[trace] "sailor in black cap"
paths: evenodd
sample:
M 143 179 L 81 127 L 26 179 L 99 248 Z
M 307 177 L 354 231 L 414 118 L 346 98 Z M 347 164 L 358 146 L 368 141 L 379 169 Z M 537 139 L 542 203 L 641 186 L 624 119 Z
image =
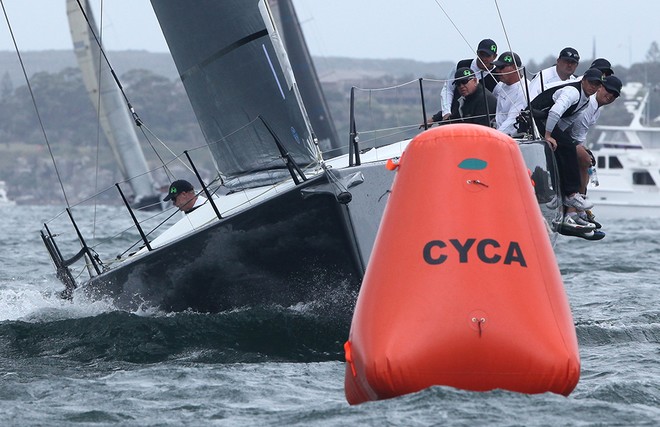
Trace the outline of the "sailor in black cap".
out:
M 459 96 L 455 85 L 452 84 L 457 70 L 466 67 L 472 70 L 479 80 L 482 80 L 482 72 L 483 78 L 482 84 L 491 92 L 497 83 L 496 78 L 490 73 L 494 69 L 492 62 L 497 58 L 497 44 L 491 39 L 484 39 L 479 42 L 477 49 L 477 57 L 473 59 L 466 59 L 459 61 L 447 76 L 447 80 L 441 92 L 441 110 L 428 122 L 437 122 L 449 118 L 451 111 L 455 110 L 457 100 Z
M 570 135 L 574 142 L 578 147 L 578 160 L 580 164 L 581 178 L 581 185 L 580 192 L 585 195 L 588 181 L 588 169 L 592 164 L 592 157 L 584 146 L 588 131 L 595 125 L 601 114 L 601 107 L 608 105 L 615 101 L 620 95 L 622 87 L 622 83 L 620 79 L 613 75 L 603 77 L 602 84 L 595 94 L 589 98 L 589 103 L 580 116 L 571 127 Z
M 601 86 L 593 96 L 589 97 L 589 103 L 580 116 L 573 125 L 570 133 L 573 140 L 576 144 L 581 144 L 585 142 L 588 130 L 596 123 L 601 113 L 600 107 L 610 104 L 616 100 L 620 95 L 622 87 L 622 83 L 620 79 L 613 75 L 603 77 Z
M 590 68 L 595 68 L 600 70 L 605 76 L 609 76 L 614 74 L 610 61 L 604 58 L 598 58 L 594 60 L 590 66 Z
M 177 180 L 172 182 L 169 188 L 167 196 L 162 200 L 167 201 L 171 201 L 178 209 L 186 214 L 190 213 L 198 207 L 205 203 L 207 199 L 196 194 L 191 183 L 185 180 Z
M 467 67 L 463 67 L 456 70 L 453 83 L 456 88 L 457 94 L 456 102 L 452 109 L 451 114 L 444 122 L 451 123 L 460 122 L 477 124 L 489 126 L 494 122 L 497 100 L 479 81 L 473 70 Z
M 580 60 L 580 56 L 577 50 L 571 47 L 567 47 L 561 50 L 554 66 L 541 70 L 531 81 L 529 88 L 529 93 L 530 99 L 534 99 L 537 95 L 545 90 L 558 84 L 565 83 L 576 79 L 575 72 Z
M 577 216 L 577 212 L 593 208 L 593 203 L 586 199 L 586 195 L 580 193 L 581 182 L 580 173 L 577 157 L 576 147 L 570 134 L 570 128 L 580 116 L 582 112 L 588 105 L 589 97 L 595 93 L 603 83 L 601 70 L 595 69 L 588 69 L 584 74 L 581 80 L 550 88 L 536 97 L 531 103 L 533 110 L 548 111 L 546 121 L 541 120 L 537 121 L 538 128 L 554 152 L 559 171 L 561 192 L 565 213 L 562 226 L 577 230 L 591 231 L 595 228 L 594 224 L 585 222 Z
M 496 74 L 500 80 L 493 91 L 493 95 L 497 98 L 496 119 L 496 128 L 502 132 L 512 136 L 519 131 L 515 128 L 516 120 L 521 110 L 528 108 L 528 103 L 525 90 L 529 83 L 524 77 L 524 72 L 522 68 L 522 62 L 519 56 L 514 52 L 503 52 L 497 60 L 492 63 L 495 65 Z

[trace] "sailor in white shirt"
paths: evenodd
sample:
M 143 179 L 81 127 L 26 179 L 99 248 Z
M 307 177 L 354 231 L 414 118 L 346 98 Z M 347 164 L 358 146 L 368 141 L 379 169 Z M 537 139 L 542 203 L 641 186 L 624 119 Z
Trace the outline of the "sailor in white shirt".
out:
M 553 104 L 549 111 L 547 121 L 545 125 L 545 138 L 550 144 L 553 150 L 557 147 L 557 142 L 552 134 L 556 127 L 560 131 L 565 131 L 579 118 L 579 114 L 587 105 L 589 96 L 595 93 L 602 82 L 602 73 L 596 69 L 590 69 L 585 72 L 580 81 L 568 85 L 557 90 L 552 94 Z
M 585 194 L 588 181 L 588 170 L 592 165 L 590 152 L 583 145 L 586 139 L 588 131 L 595 125 L 601 113 L 600 107 L 610 104 L 619 97 L 622 86 L 622 82 L 615 76 L 611 75 L 603 78 L 602 85 L 595 94 L 589 97 L 589 103 L 571 127 L 570 134 L 574 142 L 578 145 L 577 154 L 580 171 L 581 185 L 580 193 Z
M 604 90 L 599 89 L 595 94 L 589 97 L 588 104 L 580 114 L 570 130 L 571 137 L 576 144 L 583 144 L 586 139 L 588 131 L 597 121 L 601 112 L 599 108 L 598 95 Z
M 492 92 L 497 97 L 496 120 L 496 128 L 504 133 L 511 135 L 518 133 L 518 131 L 515 127 L 516 120 L 522 109 L 528 108 L 528 103 L 525 92 L 525 85 L 530 83 L 522 79 L 523 72 L 521 60 L 517 54 L 512 52 L 506 52 L 501 54 L 497 61 L 492 62 L 496 68 L 496 74 L 500 80 Z
M 570 83 L 563 87 L 546 90 L 533 101 L 532 105 L 536 108 L 542 109 L 544 105 L 539 105 L 549 101 L 550 107 L 546 123 L 536 123 L 555 154 L 559 171 L 560 186 L 563 197 L 563 202 L 569 215 L 565 216 L 565 224 L 572 224 L 577 209 L 582 210 L 591 209 L 593 203 L 586 201 L 579 191 L 581 182 L 577 157 L 576 147 L 572 140 L 569 127 L 579 118 L 581 112 L 587 105 L 589 96 L 594 95 L 602 83 L 602 73 L 597 69 L 590 69 L 585 72 L 581 81 Z
M 541 70 L 531 81 L 529 88 L 529 93 L 530 99 L 534 99 L 538 94 L 547 89 L 554 86 L 572 81 L 576 79 L 574 75 L 580 59 L 579 53 L 574 49 L 570 47 L 565 47 L 560 53 L 554 66 Z
M 620 94 L 622 83 L 619 78 L 612 76 L 613 72 L 609 61 L 603 58 L 599 58 L 593 61 L 590 68 L 595 68 L 600 70 L 603 74 L 602 84 L 603 88 L 599 90 L 589 98 L 589 103 L 580 115 L 571 128 L 571 137 L 576 144 L 583 144 L 586 139 L 588 131 L 597 121 L 600 115 L 600 107 L 612 103 Z
M 600 115 L 600 107 L 613 103 L 621 94 L 621 89 L 623 85 L 617 76 L 609 76 L 603 77 L 601 86 L 596 93 L 589 97 L 589 103 L 580 116 L 575 122 L 571 128 L 571 137 L 576 144 L 583 144 L 587 137 L 587 133 L 591 127 L 595 125 Z

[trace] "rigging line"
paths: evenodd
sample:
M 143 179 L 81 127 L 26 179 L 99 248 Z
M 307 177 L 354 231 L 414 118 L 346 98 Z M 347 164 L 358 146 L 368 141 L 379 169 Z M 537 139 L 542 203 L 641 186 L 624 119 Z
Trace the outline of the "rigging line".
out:
M 527 102 L 527 109 L 531 112 L 531 99 L 529 99 L 529 94 L 526 69 L 525 67 L 519 68 L 518 64 L 515 63 L 515 56 L 514 59 L 514 64 L 517 73 L 522 68 L 522 78 L 520 78 L 518 83 L 520 84 L 525 98 Z M 498 0 L 494 0 L 495 5 L 497 10 L 499 19 L 504 33 L 506 42 L 510 52 L 514 52 L 512 48 L 511 44 L 506 27 L 504 23 L 500 8 L 498 2 Z M 539 137 L 538 130 L 535 125 L 533 118 L 532 117 L 533 129 L 532 133 L 535 137 Z
M 470 50 L 473 50 L 472 47 L 468 41 L 460 30 L 455 23 L 451 18 L 447 12 L 443 7 L 438 0 L 434 0 L 437 5 L 441 10 L 452 25 L 458 33 L 468 46 L 469 46 Z
M 109 68 L 110 72 L 122 95 L 129 109 L 137 123 L 140 120 L 132 106 L 112 66 L 99 39 L 96 34 L 96 32 L 91 23 L 82 5 L 79 0 L 76 0 L 80 10 L 87 24 L 90 31 L 96 42 L 102 56 Z
M 99 82 L 99 86 L 97 96 L 97 105 L 100 107 L 96 109 L 97 123 L 96 157 L 95 178 L 95 183 L 94 190 L 96 194 L 98 192 L 100 165 L 100 151 L 101 129 L 101 98 L 102 90 L 101 86 L 103 83 L 101 78 L 102 68 L 102 59 L 99 54 L 98 63 L 98 72 L 97 81 Z M 94 207 L 92 235 L 95 239 L 96 226 L 97 222 L 98 200 L 96 197 L 94 200 Z M 104 2 L 101 0 L 100 5 L 101 9 L 100 14 L 99 36 L 101 41 L 103 40 L 103 29 L 104 7 Z M 78 2 L 79 8 L 81 4 Z M 89 2 L 85 3 L 89 5 Z
M 506 27 L 504 23 L 500 8 L 498 2 L 498 0 L 494 0 L 494 1 L 498 15 L 499 20 L 502 27 L 506 42 L 509 52 L 514 52 L 510 41 Z M 523 66 L 523 75 L 519 82 L 522 87 L 523 93 L 527 94 L 525 85 L 523 80 L 527 78 Z M 521 69 L 515 62 L 515 57 L 514 59 L 515 70 L 517 73 Z M 527 100 L 528 102 L 531 100 Z
M 408 85 L 412 84 L 416 84 L 418 83 L 418 79 L 414 79 L 414 80 L 395 85 L 394 86 L 379 88 L 362 88 L 355 86 L 353 87 L 357 90 L 362 91 L 374 91 L 374 92 L 390 90 L 399 88 Z
M 178 156 L 157 136 L 151 130 L 148 126 L 142 123 L 139 127 L 142 134 L 145 138 L 154 153 L 161 163 L 164 169 L 167 176 L 170 181 L 174 176 L 174 175 L 169 168 L 167 163 L 164 160 L 160 154 L 156 149 L 149 136 L 151 135 L 173 156 L 181 162 L 183 166 L 187 168 L 192 173 L 192 169 Z
M 513 51 L 506 27 L 504 23 L 500 8 L 497 0 L 494 0 L 495 5 L 497 10 L 499 20 L 503 30 L 506 42 L 507 47 L 510 52 L 514 52 Z
M 478 61 L 482 63 L 481 64 L 485 69 L 485 64 L 478 56 L 476 51 L 468 41 L 466 38 L 444 8 L 440 3 L 439 0 L 434 0 L 437 5 L 441 10 L 449 21 L 460 36 L 469 47 L 470 51 L 474 53 Z M 491 75 L 490 71 L 487 72 Z
M 147 237 L 157 230 L 179 212 L 179 209 L 174 209 L 173 212 L 148 232 L 144 235 Z M 103 241 L 100 242 L 92 247 L 95 248 L 101 245 L 112 241 L 129 230 L 136 227 L 132 225 L 122 230 L 121 230 L 113 236 L 111 236 Z M 141 239 L 134 243 L 124 251 L 117 256 L 116 259 L 120 259 L 128 252 L 138 244 L 144 241 Z M 162 212 L 160 212 L 140 222 L 142 223 L 148 221 L 162 214 Z
M 381 128 L 369 129 L 360 131 L 361 134 L 375 133 L 389 131 L 394 131 L 392 130 L 398 131 L 394 134 L 399 134 L 404 133 L 410 130 L 419 128 L 419 123 L 408 125 L 402 125 L 391 127 L 385 128 Z M 475 117 L 481 117 L 479 116 L 472 116 Z
M 138 127 L 142 127 L 144 124 L 142 120 L 137 113 L 130 102 L 126 93 L 109 60 L 101 43 L 101 40 L 97 37 L 96 32 L 91 23 L 84 9 L 81 4 L 80 0 L 76 0 L 80 10 L 100 51 L 99 62 L 103 58 L 109 69 L 110 73 L 126 103 L 128 109 L 135 123 Z M 164 164 L 161 157 L 156 154 L 162 164 Z M 152 144 L 151 148 L 155 150 Z M 103 5 L 101 5 L 102 9 L 103 12 Z M 100 33 L 102 35 L 102 28 Z
M 485 64 L 478 55 L 477 51 L 470 44 L 466 38 L 451 18 L 447 12 L 440 3 L 439 0 L 434 0 L 436 4 L 442 11 L 454 28 L 469 47 L 470 51 L 474 53 L 477 61 L 481 63 L 483 69 L 487 69 Z M 485 70 L 486 73 L 492 76 L 491 70 Z
M 177 160 L 187 169 L 192 173 L 192 168 L 178 155 L 173 152 L 145 123 L 141 123 L 140 128 L 147 141 L 165 169 L 169 177 L 173 178 L 175 175 L 169 170 L 168 165 L 171 162 L 165 162 L 158 153 L 147 134 L 151 135 L 173 156 L 173 160 Z M 211 141 L 206 143 L 206 147 L 210 148 L 211 144 L 217 144 L 222 141 L 225 140 L 256 122 L 259 119 L 253 119 L 244 125 L 238 128 L 227 135 L 216 141 Z M 195 149 L 204 147 L 203 146 L 195 148 Z M 146 128 L 147 133 L 145 133 Z
M 40 112 L 39 112 L 34 94 L 26 69 L 23 59 L 18 47 L 12 27 L 9 20 L 3 0 L 0 1 L 11 38 L 20 63 L 21 67 L 31 98 L 38 120 L 39 124 L 47 146 L 62 192 L 67 207 L 70 206 L 63 184 L 59 170 L 57 167 L 52 149 L 49 141 L 46 132 Z
M 423 80 L 424 82 L 443 83 L 444 83 L 455 80 L 454 78 L 450 79 L 438 79 L 434 78 L 424 77 Z

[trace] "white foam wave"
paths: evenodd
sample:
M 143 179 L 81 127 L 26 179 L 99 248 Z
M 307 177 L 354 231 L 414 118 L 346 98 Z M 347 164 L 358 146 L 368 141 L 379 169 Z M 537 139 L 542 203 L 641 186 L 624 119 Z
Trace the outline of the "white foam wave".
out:
M 14 283 L 13 286 L 0 286 L 0 321 L 12 321 L 41 322 L 94 316 L 106 312 L 117 311 L 112 302 L 107 300 L 91 301 L 81 298 L 76 298 L 72 301 L 64 300 L 58 296 L 58 290 L 41 290 L 32 285 L 18 286 Z

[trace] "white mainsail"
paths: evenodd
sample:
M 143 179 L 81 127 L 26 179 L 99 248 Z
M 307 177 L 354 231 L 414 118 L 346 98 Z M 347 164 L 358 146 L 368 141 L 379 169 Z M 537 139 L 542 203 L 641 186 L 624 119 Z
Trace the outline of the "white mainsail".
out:
M 98 111 L 101 126 L 114 154 L 120 170 L 125 180 L 128 180 L 134 193 L 134 204 L 139 205 L 141 200 L 153 197 L 157 193 L 146 160 L 135 131 L 135 126 L 120 92 L 112 76 L 110 68 L 101 56 L 101 51 L 91 30 L 90 26 L 96 31 L 96 24 L 93 17 L 91 8 L 87 0 L 81 1 L 90 24 L 87 23 L 76 0 L 67 0 L 67 12 L 74 49 L 79 66 L 81 70 L 85 86 L 94 106 Z

